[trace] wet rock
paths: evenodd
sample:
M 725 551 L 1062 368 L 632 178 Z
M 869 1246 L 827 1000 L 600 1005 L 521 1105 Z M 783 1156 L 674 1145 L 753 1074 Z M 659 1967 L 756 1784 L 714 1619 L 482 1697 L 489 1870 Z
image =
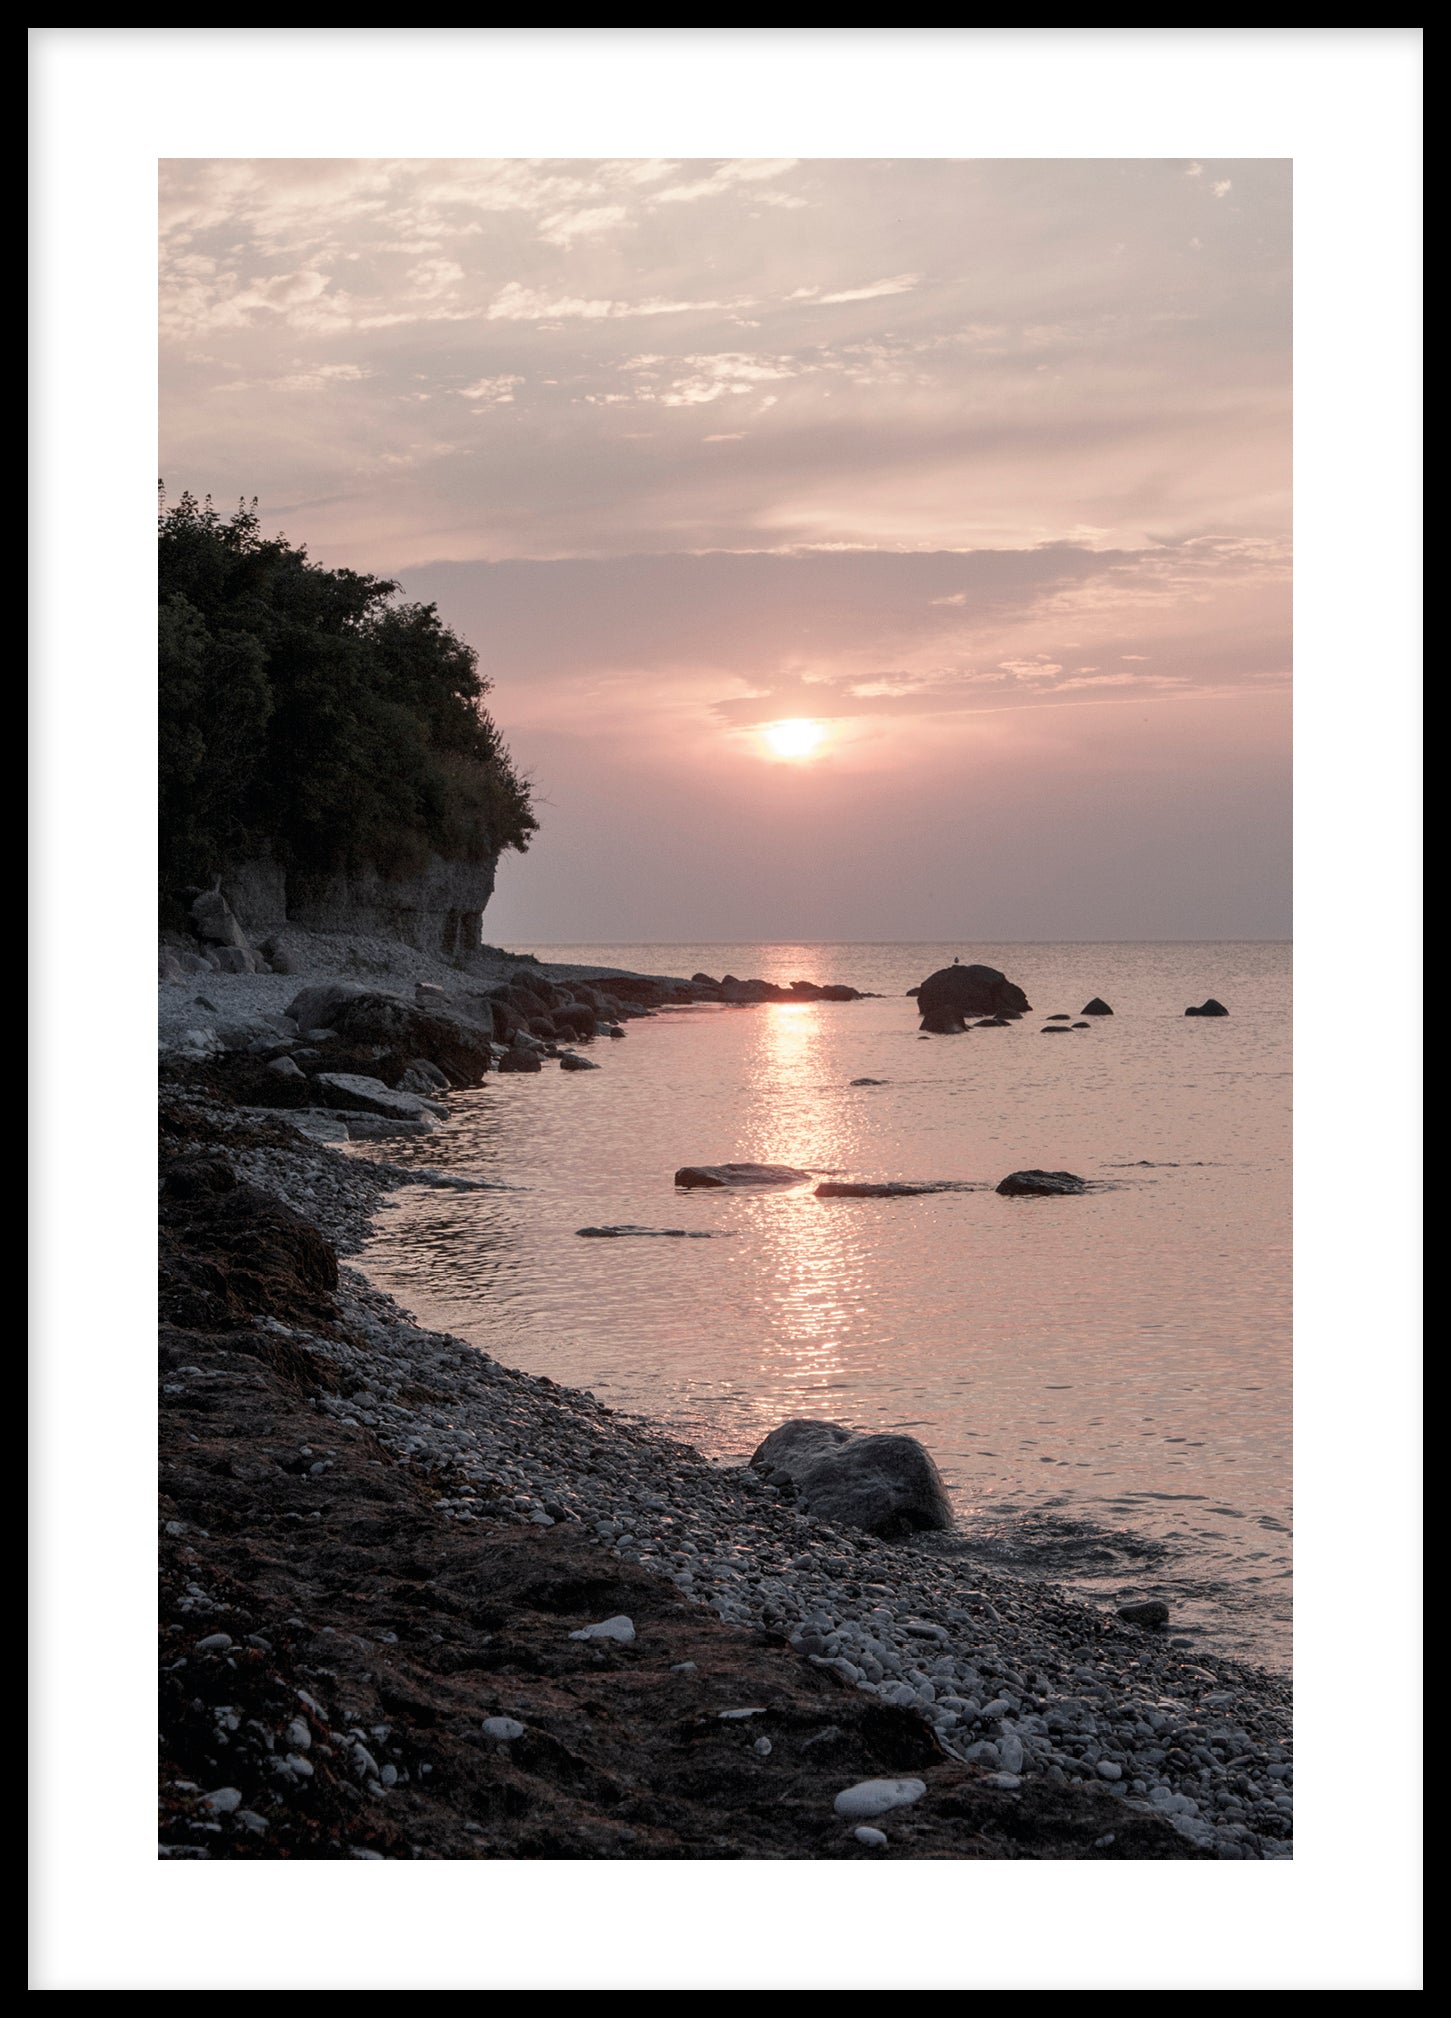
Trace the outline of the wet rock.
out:
M 450 1083 L 446 1075 L 428 1060 L 416 1058 L 409 1061 L 397 1083 L 399 1089 L 425 1095 L 447 1092 Z
M 388 1087 L 381 1080 L 360 1074 L 328 1072 L 316 1075 L 315 1081 L 327 1105 L 340 1109 L 372 1113 L 396 1120 L 417 1120 L 425 1118 L 445 1118 L 447 1111 L 440 1103 L 412 1092 Z
M 1083 1016 L 1101 1016 L 1110 1015 L 1114 1013 L 1109 1005 L 1100 997 L 1095 996 L 1079 1013 Z
M 961 1185 L 950 1182 L 941 1183 L 901 1181 L 867 1182 L 828 1180 L 815 1187 L 814 1195 L 823 1198 L 883 1198 L 921 1196 L 949 1190 L 962 1189 Z
M 625 1224 L 578 1228 L 576 1237 L 605 1238 L 653 1237 L 703 1239 L 734 1236 L 722 1231 L 691 1230 L 668 1228 L 664 1229 Z
M 499 1059 L 498 1070 L 502 1073 L 527 1072 L 542 1072 L 542 1058 L 540 1052 L 520 1046 L 517 1042 Z
M 1048 1017 L 1049 1022 L 1067 1022 L 1071 1020 L 1067 1012 L 1055 1012 Z
M 748 1462 L 768 1483 L 793 1487 L 800 1510 L 828 1523 L 860 1528 L 888 1539 L 923 1530 L 951 1529 L 953 1517 L 937 1467 L 922 1443 L 901 1434 L 860 1435 L 835 1422 L 798 1418 L 781 1425 L 763 1440 Z
M 1169 1609 L 1167 1604 L 1157 1599 L 1133 1603 L 1119 1608 L 1116 1616 L 1128 1622 L 1148 1627 L 1165 1627 L 1169 1620 Z
M 997 1193 L 1004 1196 L 1053 1196 L 1074 1195 L 1086 1192 L 1088 1188 L 1086 1180 L 1065 1171 L 1048 1171 L 1031 1169 L 1011 1173 L 996 1186 Z
M 567 1051 L 561 1054 L 559 1062 L 562 1070 L 570 1072 L 588 1071 L 601 1069 L 598 1064 L 575 1053 Z
M 710 1166 L 685 1166 L 676 1171 L 674 1181 L 679 1188 L 751 1188 L 792 1185 L 809 1182 L 812 1173 L 790 1167 L 742 1162 Z
M 1184 1012 L 1186 1016 L 1221 1017 L 1227 1016 L 1229 1012 L 1226 1007 L 1214 998 L 1208 998 L 1203 1004 L 1197 1007 L 1190 1007 Z
M 920 1029 L 936 1034 L 956 1034 L 966 1029 L 968 1019 L 1024 1011 L 1031 1007 L 1024 992 L 999 971 L 984 965 L 952 965 L 933 974 L 918 987 L 917 998 L 922 1015 Z
M 890 1082 L 868 1077 L 860 1077 L 849 1082 L 852 1087 L 881 1086 Z

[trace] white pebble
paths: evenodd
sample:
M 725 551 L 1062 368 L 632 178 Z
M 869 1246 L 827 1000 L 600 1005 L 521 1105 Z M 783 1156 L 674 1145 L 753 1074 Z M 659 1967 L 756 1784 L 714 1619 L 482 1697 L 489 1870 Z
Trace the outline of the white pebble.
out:
M 241 1808 L 243 1797 L 239 1789 L 229 1787 L 222 1787 L 211 1792 L 204 1796 L 200 1804 L 203 1810 L 213 1814 L 231 1814 Z
M 485 1720 L 482 1725 L 483 1735 L 497 1742 L 511 1742 L 523 1736 L 525 1727 L 515 1719 L 507 1716 L 495 1716 Z
M 869 1826 L 860 1826 L 853 1831 L 855 1840 L 867 1848 L 885 1848 L 889 1842 L 884 1832 Z
M 765 1706 L 756 1706 L 722 1711 L 718 1713 L 720 1720 L 740 1720 L 766 1713 Z
M 1120 1765 L 1112 1761 L 1104 1759 L 1098 1762 L 1096 1770 L 1101 1777 L 1110 1781 L 1118 1781 L 1122 1776 L 1122 1769 Z
M 755 1741 L 753 1749 L 756 1754 L 764 1758 L 770 1756 L 773 1749 L 771 1741 L 764 1736 Z
M 196 1650 L 203 1652 L 217 1651 L 221 1652 L 230 1649 L 233 1644 L 232 1638 L 226 1633 L 215 1633 L 196 1641 Z
M 569 1638 L 576 1641 L 607 1640 L 627 1644 L 635 1640 L 636 1632 L 632 1622 L 628 1617 L 620 1615 L 570 1633 Z
M 926 1791 L 925 1783 L 917 1779 L 876 1779 L 858 1783 L 838 1794 L 834 1802 L 835 1812 L 844 1817 L 868 1817 L 883 1814 L 899 1806 L 907 1805 L 919 1799 Z

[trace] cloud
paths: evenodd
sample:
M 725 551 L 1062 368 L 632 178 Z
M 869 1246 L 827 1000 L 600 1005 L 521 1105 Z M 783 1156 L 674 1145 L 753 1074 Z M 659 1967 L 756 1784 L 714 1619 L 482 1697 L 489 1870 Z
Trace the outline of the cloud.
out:
M 631 212 L 626 206 L 617 204 L 557 213 L 541 221 L 538 228 L 540 237 L 550 244 L 567 247 L 577 239 L 616 229 L 630 220 Z
M 516 374 L 505 374 L 499 376 L 482 378 L 467 387 L 455 389 L 456 396 L 481 404 L 496 404 L 511 403 L 514 398 L 514 387 L 525 383 L 523 376 Z
M 918 285 L 921 275 L 913 273 L 900 275 L 865 285 L 822 294 L 817 297 L 821 306 L 869 300 L 909 292 Z
M 708 176 L 686 183 L 677 183 L 653 193 L 653 201 L 660 204 L 691 202 L 718 195 L 739 187 L 781 175 L 797 166 L 795 158 L 740 160 L 725 162 Z
M 511 280 L 487 307 L 486 319 L 517 321 L 598 320 L 709 311 L 718 309 L 722 304 L 712 301 L 694 302 L 654 298 L 639 302 L 571 296 L 551 296 L 547 290 L 531 289 Z

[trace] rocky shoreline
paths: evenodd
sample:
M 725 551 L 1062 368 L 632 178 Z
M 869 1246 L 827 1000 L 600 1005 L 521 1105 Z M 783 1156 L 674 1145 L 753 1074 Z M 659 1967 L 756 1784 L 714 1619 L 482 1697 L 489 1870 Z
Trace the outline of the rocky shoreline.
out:
M 659 1428 L 420 1327 L 344 1262 L 400 1185 L 464 1181 L 351 1156 L 300 1131 L 279 1076 L 258 1102 L 257 1077 L 274 1063 L 234 1026 L 280 1016 L 306 976 L 207 975 L 219 998 L 200 1024 L 187 981 L 162 990 L 161 1854 L 178 1858 L 655 1857 L 1278 1858 L 1290 1854 L 1290 1686 L 1283 1677 L 1177 1647 L 1165 1633 L 962 1560 L 939 1534 L 890 1543 L 810 1517 L 755 1471 L 715 1464 Z M 872 1829 L 836 1802 L 857 1784 L 889 1778 L 906 1791 Z M 379 985 L 458 986 L 408 969 Z M 583 977 L 535 963 L 542 981 L 563 989 Z

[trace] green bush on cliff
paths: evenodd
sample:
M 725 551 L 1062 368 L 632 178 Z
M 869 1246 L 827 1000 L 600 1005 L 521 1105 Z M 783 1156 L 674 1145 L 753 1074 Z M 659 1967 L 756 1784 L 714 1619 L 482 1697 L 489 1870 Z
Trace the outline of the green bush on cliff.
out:
M 372 868 L 393 876 L 414 873 L 431 853 L 474 862 L 506 849 L 524 850 L 537 826 L 528 791 L 481 699 L 490 690 L 474 651 L 440 621 L 435 606 L 398 603 L 398 584 L 350 570 L 322 568 L 282 537 L 263 538 L 253 500 L 225 519 L 212 504 L 186 493 L 159 518 L 160 861 L 163 889 L 201 882 L 242 859 L 268 853 L 286 869 L 309 873 Z

